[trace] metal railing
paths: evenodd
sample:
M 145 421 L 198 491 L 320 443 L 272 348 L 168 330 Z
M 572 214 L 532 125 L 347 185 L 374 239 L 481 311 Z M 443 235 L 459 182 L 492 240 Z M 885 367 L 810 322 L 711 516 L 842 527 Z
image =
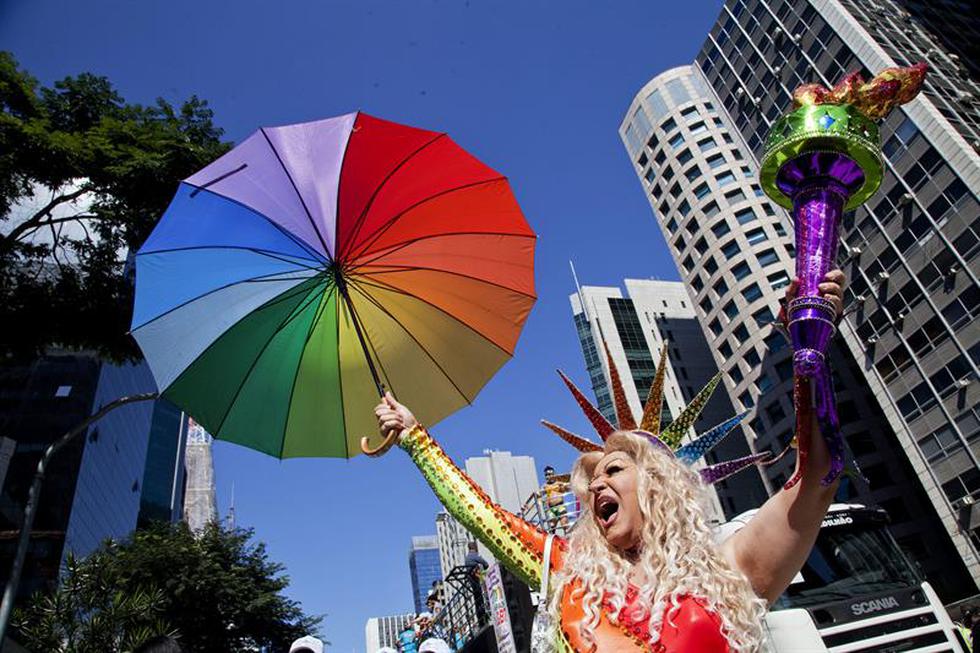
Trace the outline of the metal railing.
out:
M 562 536 L 568 535 L 581 513 L 581 507 L 578 500 L 571 491 L 556 491 L 543 488 L 531 494 L 523 506 L 520 515 L 522 519 L 537 526 L 547 532 Z

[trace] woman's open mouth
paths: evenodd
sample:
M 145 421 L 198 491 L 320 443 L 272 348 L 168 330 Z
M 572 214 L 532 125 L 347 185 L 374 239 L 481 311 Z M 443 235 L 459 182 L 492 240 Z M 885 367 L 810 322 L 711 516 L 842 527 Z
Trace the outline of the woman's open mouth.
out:
M 618 515 L 619 505 L 615 498 L 608 496 L 600 496 L 596 501 L 596 505 L 595 509 L 596 515 L 600 524 L 604 529 L 608 529 L 615 521 Z

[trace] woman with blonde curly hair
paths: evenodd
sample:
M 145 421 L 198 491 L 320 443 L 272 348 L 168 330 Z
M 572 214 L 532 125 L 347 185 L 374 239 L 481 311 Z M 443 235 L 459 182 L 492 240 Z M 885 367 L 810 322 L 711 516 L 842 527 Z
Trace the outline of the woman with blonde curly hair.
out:
M 547 606 L 556 625 L 555 648 L 561 651 L 637 651 L 717 653 L 759 651 L 764 641 L 762 622 L 768 606 L 782 593 L 806 560 L 837 486 L 820 482 L 830 467 L 830 455 L 821 437 L 811 439 L 808 456 L 798 459 L 801 481 L 772 496 L 745 527 L 721 544 L 715 543 L 707 515 L 705 482 L 714 482 L 763 458 L 757 455 L 696 471 L 687 467 L 736 425 L 743 415 L 722 424 L 687 445 L 677 446 L 717 383 L 717 377 L 663 432 L 659 433 L 661 394 L 653 390 L 639 429 L 628 412 L 618 376 L 610 359 L 610 372 L 620 429 L 614 429 L 567 379 L 565 380 L 605 442 L 599 446 L 551 424 L 546 425 L 585 453 L 576 461 L 570 483 L 584 510 L 567 540 L 556 539 L 548 563 L 557 580 Z M 501 562 L 534 588 L 539 584 L 548 541 L 546 533 L 492 503 L 484 492 L 453 464 L 407 409 L 388 394 L 375 411 L 382 432 L 399 431 L 399 443 L 410 455 L 449 512 L 480 539 Z M 828 274 L 820 291 L 840 310 L 844 274 L 837 270 Z M 808 441 L 812 416 L 800 406 L 797 436 Z M 663 357 L 653 387 L 662 382 Z

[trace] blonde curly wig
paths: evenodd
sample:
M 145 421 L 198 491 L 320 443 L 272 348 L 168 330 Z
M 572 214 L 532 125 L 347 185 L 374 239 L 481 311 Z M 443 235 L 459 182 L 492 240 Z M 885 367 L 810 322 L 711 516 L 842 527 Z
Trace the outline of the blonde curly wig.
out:
M 585 617 L 582 632 L 586 640 L 594 644 L 594 633 L 603 612 L 602 601 L 607 598 L 615 610 L 605 616 L 614 622 L 625 604 L 629 575 L 633 564 L 638 565 L 648 581 L 640 588 L 639 601 L 642 613 L 634 617 L 648 622 L 651 644 L 658 642 L 663 623 L 672 619 L 680 608 L 680 599 L 685 596 L 701 599 L 708 610 L 720 616 L 724 634 L 733 652 L 752 652 L 761 650 L 764 638 L 763 619 L 767 611 L 767 602 L 755 595 L 747 578 L 724 558 L 714 540 L 706 514 L 706 489 L 697 473 L 642 437 L 628 431 L 616 431 L 606 440 L 604 452 L 593 452 L 582 455 L 574 466 L 571 477 L 572 488 L 581 503 L 582 513 L 569 539 L 563 568 L 556 576 L 556 583 L 549 607 L 556 623 L 560 623 L 561 598 L 567 584 L 577 579 L 580 584 L 571 597 L 582 605 Z M 609 544 L 601 532 L 592 511 L 592 501 L 588 488 L 595 466 L 603 456 L 614 451 L 625 452 L 638 467 L 638 501 L 644 521 L 637 560 L 631 562 Z

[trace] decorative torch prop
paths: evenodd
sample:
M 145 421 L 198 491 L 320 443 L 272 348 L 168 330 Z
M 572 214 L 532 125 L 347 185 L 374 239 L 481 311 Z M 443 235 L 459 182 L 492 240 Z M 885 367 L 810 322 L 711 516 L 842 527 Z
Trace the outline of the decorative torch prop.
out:
M 786 315 L 794 352 L 794 400 L 797 416 L 797 438 L 801 465 L 785 487 L 792 487 L 800 480 L 811 437 L 812 416 L 815 409 L 818 426 L 831 454 L 831 469 L 821 482 L 829 485 L 844 469 L 844 453 L 826 350 L 836 330 L 834 305 L 820 297 L 819 284 L 836 261 L 842 213 L 862 205 L 879 189 L 883 174 L 878 123 L 896 106 L 910 101 L 919 92 L 927 66 L 920 63 L 908 68 L 888 68 L 866 83 L 857 72 L 847 76 L 830 90 L 817 84 L 802 85 L 793 92 L 793 110 L 773 124 L 762 160 L 760 181 L 768 197 L 793 213 L 796 244 L 796 275 L 800 283 L 797 297 L 789 302 Z

